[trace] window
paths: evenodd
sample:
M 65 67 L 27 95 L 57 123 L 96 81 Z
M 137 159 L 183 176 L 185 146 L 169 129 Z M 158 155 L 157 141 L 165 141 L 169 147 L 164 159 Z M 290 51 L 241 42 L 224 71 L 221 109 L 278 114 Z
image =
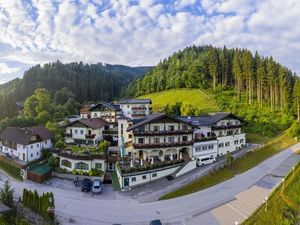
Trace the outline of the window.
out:
M 33 153 L 32 152 L 30 156 L 33 157 Z
M 160 138 L 154 138 L 154 143 L 156 144 L 160 143 Z
M 157 173 L 153 173 L 152 176 L 153 177 L 157 177 Z
M 235 124 L 238 125 L 239 123 L 238 119 L 237 121 L 236 119 Z
M 219 131 L 219 136 L 222 136 L 222 131 Z
M 174 143 L 175 142 L 175 138 L 173 137 L 168 137 L 168 142 L 170 143 Z
M 220 148 L 224 147 L 224 143 L 219 143 L 219 148 Z
M 127 105 L 127 108 L 129 108 L 129 105 Z
M 46 141 L 43 143 L 47 144 L 47 141 Z
M 83 130 L 80 130 L 80 131 L 81 136 L 84 132 Z
M 207 150 L 207 145 L 204 145 L 202 148 L 203 151 Z
M 182 141 L 184 142 L 188 141 L 188 136 L 182 136 Z
M 37 152 L 36 154 L 38 157 L 39 153 L 39 152 Z
M 132 177 L 131 180 L 132 182 L 136 182 L 136 177 Z
M 132 134 L 129 134 L 128 137 L 130 140 L 132 138 Z
M 160 127 L 159 126 L 155 126 L 153 127 L 154 131 L 158 132 L 156 131 L 160 131 Z
M 138 138 L 138 143 L 140 144 L 144 144 L 144 138 Z
M 182 130 L 187 130 L 187 125 L 183 124 L 185 125 L 182 125 Z
M 208 149 L 213 149 L 213 145 L 208 145 Z
M 238 144 L 238 140 L 235 140 L 234 143 L 236 146 Z
M 67 160 L 62 160 L 61 163 L 61 165 L 66 167 L 71 168 L 71 162 Z
M 37 144 L 37 147 L 39 147 L 39 144 Z
M 240 143 L 244 143 L 244 139 L 240 139 Z
M 144 180 L 148 179 L 147 178 L 146 175 L 143 175 L 142 178 Z
M 76 129 L 74 130 L 75 134 L 78 134 L 78 130 Z
M 230 146 L 230 142 L 226 142 L 225 145 L 226 147 Z
M 31 145 L 31 150 L 33 147 L 33 145 Z
M 102 169 L 102 163 L 95 163 L 95 168 L 98 169 Z
M 171 124 L 168 128 L 169 131 L 174 131 L 174 126 L 172 125 Z
M 81 162 L 77 163 L 75 163 L 75 169 L 89 170 L 89 165 L 85 163 Z
M 97 113 L 94 113 L 94 117 L 97 117 Z

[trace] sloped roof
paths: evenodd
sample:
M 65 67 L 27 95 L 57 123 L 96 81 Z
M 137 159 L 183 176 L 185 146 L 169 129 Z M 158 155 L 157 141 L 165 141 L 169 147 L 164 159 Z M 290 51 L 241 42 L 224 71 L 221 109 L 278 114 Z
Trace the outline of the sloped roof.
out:
M 36 135 L 40 136 L 42 140 L 48 140 L 53 138 L 51 137 L 53 137 L 51 132 L 47 129 L 45 127 L 41 127 L 41 126 L 39 127 L 32 127 L 26 128 L 31 131 L 32 131 L 33 134 Z
M 102 105 L 113 110 L 118 111 L 119 109 L 119 107 L 115 106 L 113 103 L 99 102 L 98 103 L 89 109 L 89 111 L 91 111 L 96 108 L 100 105 Z
M 221 120 L 226 118 L 229 116 L 241 120 L 241 119 L 229 112 L 219 112 L 215 113 L 211 113 L 207 115 L 193 116 L 192 117 L 186 116 L 176 117 L 181 120 L 189 123 L 195 126 L 210 126 L 216 123 Z
M 32 136 L 38 136 L 43 140 L 47 140 L 52 138 L 52 135 L 49 130 L 43 127 L 33 127 L 25 128 L 13 127 L 9 127 L 7 128 L 1 132 L 0 137 L 1 140 L 5 140 L 24 145 L 28 145 L 30 143 Z
M 168 118 L 176 122 L 185 123 L 191 126 L 193 126 L 192 124 L 182 120 L 178 119 L 174 117 L 172 117 L 164 113 L 153 113 L 146 117 L 147 118 L 142 119 L 133 125 L 127 128 L 127 131 L 129 131 L 141 126 L 150 122 L 152 122 L 162 118 Z
M 108 123 L 107 121 L 100 118 L 94 118 L 92 119 L 83 119 L 77 120 L 71 123 L 70 125 L 72 125 L 77 122 L 82 124 L 86 126 L 91 128 L 98 129 L 104 127 L 104 126 L 109 124 Z
M 123 100 L 119 102 L 117 103 L 119 104 L 149 104 L 153 103 L 151 101 L 151 99 L 125 99 L 127 100 Z

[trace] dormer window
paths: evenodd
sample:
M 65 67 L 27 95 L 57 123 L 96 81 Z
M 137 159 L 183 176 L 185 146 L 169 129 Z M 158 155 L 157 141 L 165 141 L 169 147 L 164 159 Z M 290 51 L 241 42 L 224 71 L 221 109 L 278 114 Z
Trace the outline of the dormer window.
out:
M 38 138 L 36 136 L 32 136 L 31 139 L 31 141 L 34 141 Z

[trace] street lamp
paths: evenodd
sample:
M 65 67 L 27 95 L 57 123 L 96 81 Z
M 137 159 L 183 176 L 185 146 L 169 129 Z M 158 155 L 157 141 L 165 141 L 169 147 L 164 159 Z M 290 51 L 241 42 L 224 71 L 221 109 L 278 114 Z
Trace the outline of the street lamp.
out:
M 266 202 L 265 207 L 265 212 L 267 212 L 268 208 L 268 204 L 267 206 L 268 202 L 268 197 L 266 195 L 265 200 L 265 204 Z
M 282 187 L 281 194 L 283 194 L 284 188 L 284 183 L 285 179 L 283 177 L 282 179 Z

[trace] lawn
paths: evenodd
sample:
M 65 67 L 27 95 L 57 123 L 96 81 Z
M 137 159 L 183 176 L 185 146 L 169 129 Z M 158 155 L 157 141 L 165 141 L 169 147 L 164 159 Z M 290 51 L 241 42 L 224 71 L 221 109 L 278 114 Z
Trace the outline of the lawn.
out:
M 262 205 L 259 209 L 252 214 L 247 220 L 242 223 L 244 225 L 263 225 L 267 224 L 278 225 L 287 225 L 296 224 L 297 216 L 299 216 L 300 200 L 299 196 L 300 188 L 300 167 L 298 163 L 293 176 L 293 172 L 290 172 L 285 179 L 284 191 L 282 193 L 282 185 L 279 186 L 272 194 L 269 198 L 267 212 L 265 210 L 266 205 Z
M 266 147 L 262 148 L 262 149 L 247 153 L 245 156 L 235 161 L 233 168 L 227 167 L 218 170 L 210 173 L 174 191 L 160 197 L 160 200 L 164 200 L 178 197 L 193 193 L 202 190 L 220 183 L 227 180 L 256 166 L 261 162 L 291 145 L 295 143 L 294 139 L 288 136 L 289 135 L 285 132 L 280 135 L 275 137 L 268 141 Z
M 246 134 L 247 142 L 250 143 L 257 144 L 261 144 L 265 143 L 269 140 L 272 139 L 258 134 L 252 133 L 248 133 Z
M 149 94 L 138 97 L 141 98 L 150 98 L 152 102 L 153 111 L 158 111 L 164 107 L 168 104 L 172 105 L 178 102 L 188 104 L 198 109 L 200 109 L 204 112 L 214 112 L 219 111 L 217 104 L 212 96 L 204 92 L 199 89 L 189 89 L 185 88 L 183 89 L 175 89 L 159 92 Z
M 95 147 L 91 147 L 81 146 L 80 147 L 76 145 L 72 145 L 74 146 L 68 146 L 67 148 L 71 149 L 73 153 L 74 152 L 82 152 L 86 150 L 91 151 L 95 151 L 96 149 Z

